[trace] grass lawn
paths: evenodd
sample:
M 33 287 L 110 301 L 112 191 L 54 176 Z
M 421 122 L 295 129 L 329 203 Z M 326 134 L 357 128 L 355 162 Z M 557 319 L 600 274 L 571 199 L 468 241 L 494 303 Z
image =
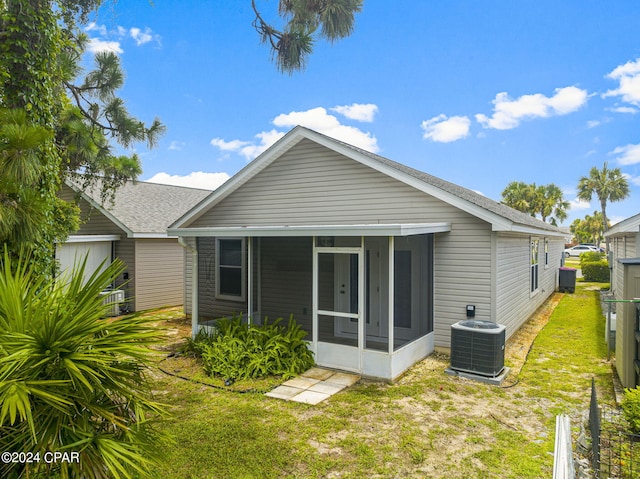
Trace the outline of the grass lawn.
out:
M 396 383 L 390 384 L 365 380 L 316 406 L 272 399 L 259 392 L 233 392 L 185 380 L 156 371 L 153 382 L 157 399 L 168 405 L 174 417 L 163 426 L 175 439 L 175 444 L 164 453 L 166 461 L 152 476 L 167 478 L 541 478 L 552 476 L 555 414 L 570 414 L 575 429 L 588 406 L 591 380 L 595 376 L 602 402 L 612 401 L 611 365 L 607 362 L 604 340 L 604 322 L 600 313 L 598 285 L 578 282 L 576 294 L 555 294 L 552 298 L 557 307 L 543 307 L 539 315 L 507 344 L 506 362 L 513 369 L 502 388 L 447 375 L 448 357 L 435 354 L 416 365 Z M 193 359 L 171 365 L 173 371 L 186 376 L 195 376 Z M 160 326 L 170 328 L 180 321 L 178 311 L 158 318 Z

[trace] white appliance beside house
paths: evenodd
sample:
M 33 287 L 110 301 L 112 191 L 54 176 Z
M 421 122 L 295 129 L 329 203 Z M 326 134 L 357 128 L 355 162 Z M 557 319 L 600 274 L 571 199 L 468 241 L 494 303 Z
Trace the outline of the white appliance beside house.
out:
M 99 273 L 105 269 L 112 263 L 114 256 L 114 242 L 121 238 L 117 235 L 71 235 L 65 243 L 56 244 L 56 260 L 58 264 L 58 277 L 63 278 L 70 276 L 75 267 L 79 267 L 85 262 L 83 277 L 84 282 L 88 281 L 94 274 Z M 124 300 L 124 291 L 107 288 L 102 294 L 105 304 L 109 305 L 107 316 L 116 316 L 120 314 L 120 305 Z

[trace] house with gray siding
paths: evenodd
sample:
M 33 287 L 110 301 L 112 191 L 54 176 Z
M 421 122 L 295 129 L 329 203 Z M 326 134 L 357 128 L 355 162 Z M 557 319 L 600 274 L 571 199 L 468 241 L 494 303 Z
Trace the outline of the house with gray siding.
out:
M 87 256 L 85 276 L 89 277 L 106 260 L 107 264 L 117 257 L 124 261 L 126 269 L 112 287 L 117 291 L 123 291 L 125 298 L 124 306 L 129 312 L 184 304 L 185 253 L 176 238 L 167 237 L 167 226 L 209 194 L 211 190 L 206 190 L 150 183 L 129 181 L 116 190 L 114 198 L 102 201 L 99 188 L 82 189 L 78 183 L 67 180 L 59 192 L 59 197 L 80 206 L 82 223 L 79 230 L 70 235 L 66 242 L 56 246 L 56 256 L 61 272 L 68 270 L 78 261 Z
M 609 244 L 609 257 L 611 272 L 611 292 L 616 301 L 629 301 L 616 303 L 616 369 L 623 386 L 633 388 L 640 384 L 640 303 L 631 302 L 640 298 L 640 213 L 616 224 L 605 233 L 605 238 Z
M 169 235 L 179 237 L 189 251 L 188 311 L 192 314 L 193 332 L 211 325 L 214 319 L 239 313 L 257 324 L 265 318 L 292 317 L 306 330 L 317 364 L 391 381 L 436 349 L 449 349 L 451 325 L 467 317 L 467 309 L 475 310 L 475 318 L 505 324 L 508 337 L 516 331 L 556 288 L 566 235 L 560 229 L 459 186 L 302 127 L 295 128 L 169 227 Z

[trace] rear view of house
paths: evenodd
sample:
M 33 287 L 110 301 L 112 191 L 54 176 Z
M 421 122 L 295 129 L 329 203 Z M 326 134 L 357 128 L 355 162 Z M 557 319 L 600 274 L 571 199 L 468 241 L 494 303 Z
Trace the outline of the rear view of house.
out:
M 449 349 L 451 325 L 473 313 L 475 318 L 504 324 L 510 336 L 556 288 L 565 235 L 556 228 L 464 188 L 298 126 L 171 226 L 168 234 L 184 238 L 191 250 L 187 299 L 195 332 L 220 317 L 240 313 L 257 323 L 263 318 L 292 317 L 307 331 L 317 364 L 391 380 L 438 348 Z
M 113 286 L 115 290 L 123 291 L 126 310 L 138 311 L 166 306 L 184 305 L 184 251 L 175 238 L 168 238 L 166 230 L 168 225 L 210 193 L 205 190 L 141 182 L 128 182 L 117 190 L 114 199 L 102 202 L 98 188 L 92 188 L 85 191 L 72 181 L 67 181 L 58 194 L 61 198 L 79 205 L 83 222 L 79 230 L 70 236 L 65 243 L 57 245 L 56 256 L 62 271 L 71 268 L 75 262 L 87 256 L 86 277 L 90 276 L 105 259 L 108 264 L 116 257 L 126 262 L 126 269 Z

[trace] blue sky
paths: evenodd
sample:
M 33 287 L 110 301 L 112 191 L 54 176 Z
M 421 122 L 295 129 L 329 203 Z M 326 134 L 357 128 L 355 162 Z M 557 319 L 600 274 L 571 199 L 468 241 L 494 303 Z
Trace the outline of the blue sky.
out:
M 86 27 L 92 52 L 107 49 L 118 52 L 127 76 L 121 94 L 133 115 L 148 122 L 158 116 L 168 129 L 155 150 L 138 144 L 135 151 L 143 158 L 143 180 L 214 188 L 298 123 L 499 200 L 503 189 L 511 180 L 541 184 L 556 183 L 572 205 L 566 224 L 600 208 L 594 199 L 590 205 L 575 200 L 578 179 L 606 161 L 613 167 L 620 167 L 631 185 L 631 197 L 607 208 L 614 223 L 640 211 L 640 1 L 545 0 L 430 1 L 366 0 L 352 36 L 334 44 L 318 41 L 305 71 L 289 76 L 278 72 L 252 26 L 251 0 L 218 1 L 120 0 L 103 8 Z M 277 0 L 257 0 L 263 15 L 276 21 Z

